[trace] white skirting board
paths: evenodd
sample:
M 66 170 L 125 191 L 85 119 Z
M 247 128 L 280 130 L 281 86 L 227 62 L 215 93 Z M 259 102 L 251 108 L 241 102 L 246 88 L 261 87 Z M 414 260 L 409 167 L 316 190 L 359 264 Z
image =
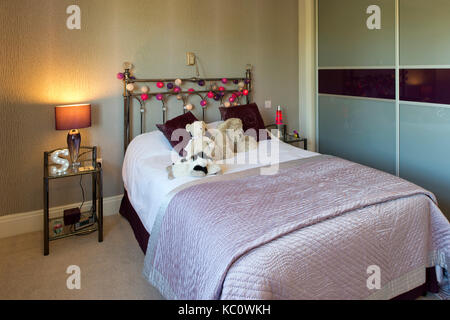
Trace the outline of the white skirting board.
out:
M 22 234 L 39 231 L 43 230 L 43 210 L 39 210 L 35 211 L 8 215 L 0 217 L 0 239 Z M 103 212 L 104 216 L 111 216 L 119 213 L 120 206 L 123 195 L 119 195 L 114 197 L 104 198 L 103 205 Z M 59 207 L 50 208 L 49 213 L 50 218 L 55 217 L 63 217 L 63 211 L 67 209 L 79 207 L 81 203 L 77 204 L 72 204 Z M 83 208 L 85 209 L 90 207 L 93 202 L 89 201 L 84 204 Z

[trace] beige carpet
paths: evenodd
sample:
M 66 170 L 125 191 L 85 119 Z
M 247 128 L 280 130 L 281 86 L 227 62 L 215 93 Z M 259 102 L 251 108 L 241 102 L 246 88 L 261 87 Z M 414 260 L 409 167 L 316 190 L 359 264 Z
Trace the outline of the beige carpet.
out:
M 143 299 L 150 300 L 163 298 L 156 289 L 149 285 L 142 275 L 144 256 L 137 243 L 128 222 L 119 215 L 105 218 L 104 243 L 97 243 L 97 233 L 81 237 L 74 237 L 56 241 L 50 243 L 50 255 L 44 258 L 42 248 L 42 232 L 37 232 L 0 240 L 0 299 L 107 299 Z M 65 271 L 69 265 L 78 265 L 81 269 L 81 290 L 68 290 L 65 282 L 69 276 Z M 432 300 L 439 299 L 436 295 L 430 294 L 420 299 Z
M 56 241 L 50 243 L 50 256 L 43 257 L 42 232 L 37 232 L 0 240 L 0 299 L 146 299 L 163 299 L 158 291 L 147 283 L 142 274 L 144 256 L 137 243 L 128 222 L 120 216 L 105 217 L 104 243 L 97 243 L 97 233 L 81 237 L 74 237 Z M 68 265 L 78 265 L 81 269 L 81 290 L 68 290 L 65 282 L 69 276 L 66 272 Z

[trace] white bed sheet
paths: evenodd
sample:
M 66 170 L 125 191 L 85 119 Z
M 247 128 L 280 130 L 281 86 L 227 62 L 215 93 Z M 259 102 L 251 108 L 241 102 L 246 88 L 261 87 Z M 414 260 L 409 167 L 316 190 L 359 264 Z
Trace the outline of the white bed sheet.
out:
M 122 172 L 124 184 L 130 201 L 147 231 L 151 233 L 161 202 L 165 195 L 182 184 L 187 183 L 198 178 L 187 177 L 171 180 L 168 179 L 166 168 L 172 164 L 172 148 L 164 136 L 160 131 L 155 131 L 138 136 L 134 139 L 129 146 L 126 153 Z M 279 163 L 315 156 L 318 154 L 295 147 L 277 140 L 279 143 Z M 222 165 L 224 174 L 232 173 L 246 170 L 252 168 L 267 166 L 267 164 L 226 164 Z M 275 139 L 264 141 L 259 142 L 259 148 L 265 148 L 262 150 L 270 150 L 270 144 L 274 143 Z

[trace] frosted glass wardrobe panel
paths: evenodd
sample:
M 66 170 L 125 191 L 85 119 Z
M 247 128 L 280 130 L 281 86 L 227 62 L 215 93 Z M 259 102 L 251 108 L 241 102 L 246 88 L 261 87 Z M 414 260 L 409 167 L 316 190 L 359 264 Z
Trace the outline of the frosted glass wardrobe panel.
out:
M 319 67 L 352 66 L 395 66 L 395 0 L 318 0 L 318 41 Z M 367 19 L 371 16 L 367 12 L 367 8 L 372 5 L 378 5 L 381 10 L 381 30 L 369 30 L 366 23 Z
M 324 96 L 319 97 L 319 130 L 320 152 L 337 156 L 366 165 L 395 174 L 396 160 L 396 155 L 395 102 L 351 98 Z
M 434 192 L 438 199 L 441 209 L 450 217 L 450 108 L 431 107 L 402 104 L 400 108 L 400 176 Z
M 400 0 L 400 63 L 402 66 L 411 65 L 450 65 L 450 0 Z

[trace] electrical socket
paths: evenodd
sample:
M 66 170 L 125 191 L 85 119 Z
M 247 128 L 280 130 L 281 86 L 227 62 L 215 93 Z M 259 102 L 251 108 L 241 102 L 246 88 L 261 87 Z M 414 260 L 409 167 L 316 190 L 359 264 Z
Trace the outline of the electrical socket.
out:
M 268 100 L 266 101 L 265 102 L 265 108 L 267 109 L 271 109 L 272 107 L 272 101 Z

